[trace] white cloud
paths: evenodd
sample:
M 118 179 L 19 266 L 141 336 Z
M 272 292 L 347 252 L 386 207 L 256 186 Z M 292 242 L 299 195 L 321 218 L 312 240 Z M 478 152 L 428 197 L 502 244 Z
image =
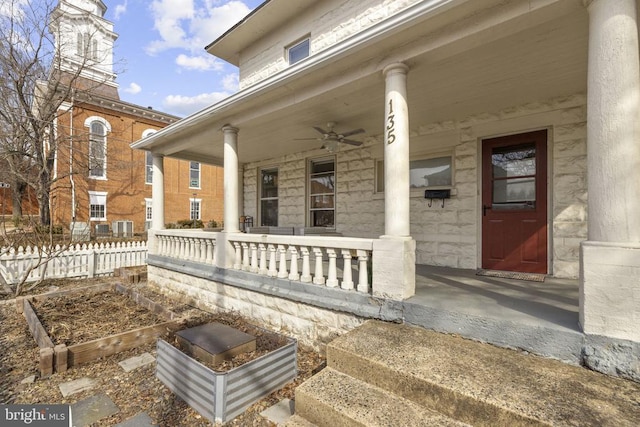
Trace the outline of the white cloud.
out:
M 229 92 L 237 92 L 239 87 L 239 77 L 238 73 L 232 73 L 228 74 L 223 77 L 221 82 L 224 89 Z
M 181 115 L 186 116 L 218 102 L 228 97 L 231 94 L 227 92 L 214 92 L 210 93 L 205 93 L 190 97 L 179 95 L 168 95 L 163 102 L 163 107 L 167 110 L 172 112 L 177 115 Z
M 214 57 L 209 55 L 205 56 L 189 56 L 184 54 L 180 54 L 176 59 L 176 64 L 188 70 L 206 71 L 211 70 L 220 70 L 223 68 L 223 64 Z
M 114 10 L 114 14 L 115 20 L 118 20 L 122 15 L 126 13 L 128 4 L 128 0 L 125 0 L 124 3 L 116 5 Z
M 123 89 L 124 92 L 132 94 L 136 94 L 140 93 L 142 89 L 140 85 L 139 85 L 134 82 L 132 82 L 127 88 Z
M 154 0 L 151 6 L 152 13 L 154 20 L 154 28 L 158 31 L 160 38 L 151 42 L 146 49 L 148 54 L 155 54 L 171 48 L 182 48 L 192 52 L 198 52 L 249 13 L 251 9 L 239 0 L 233 0 L 224 2 L 207 0 Z

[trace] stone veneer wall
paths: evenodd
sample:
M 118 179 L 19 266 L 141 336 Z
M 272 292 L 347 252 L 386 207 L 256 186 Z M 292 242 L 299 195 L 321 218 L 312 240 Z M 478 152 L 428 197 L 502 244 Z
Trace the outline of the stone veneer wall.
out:
M 267 295 L 156 267 L 150 265 L 148 268 L 149 284 L 165 295 L 185 302 L 207 311 L 237 312 L 243 316 L 275 331 L 294 336 L 305 345 L 321 350 L 320 346 L 361 325 L 366 320 L 351 314 L 342 313 Z
M 240 88 L 246 88 L 274 74 L 288 66 L 285 56 L 285 47 L 306 35 L 310 34 L 310 54 L 321 51 L 395 14 L 420 0 L 336 0 L 317 2 L 307 11 L 277 31 L 264 37 L 241 54 L 240 65 Z
M 549 128 L 549 187 L 551 199 L 550 211 L 550 247 L 553 253 L 553 276 L 572 278 L 578 277 L 579 243 L 587 238 L 586 149 L 586 98 L 583 94 L 510 108 L 496 113 L 473 116 L 463 120 L 413 126 L 411 153 L 451 153 L 454 157 L 454 196 L 446 201 L 444 209 L 435 201 L 430 208 L 422 190 L 414 191 L 411 200 L 411 233 L 417 244 L 416 263 L 470 269 L 478 268 L 480 256 L 480 171 L 479 167 L 480 139 L 489 137 L 543 128 Z M 383 158 L 381 141 L 369 137 L 362 148 L 339 151 L 336 156 L 336 183 L 337 193 L 336 210 L 337 230 L 347 236 L 374 238 L 384 234 L 384 195 L 374 193 L 376 160 Z M 264 162 L 247 164 L 244 168 L 244 214 L 257 216 L 257 175 L 259 167 L 279 167 L 279 226 L 301 227 L 305 225 L 306 160 L 327 154 L 321 151 L 299 153 Z

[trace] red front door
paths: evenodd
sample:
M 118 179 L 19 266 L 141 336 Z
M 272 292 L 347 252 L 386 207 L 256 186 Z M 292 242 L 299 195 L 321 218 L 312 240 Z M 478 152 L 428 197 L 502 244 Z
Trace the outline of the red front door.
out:
M 486 269 L 547 274 L 547 130 L 483 140 L 482 153 L 482 177 L 483 181 L 482 198 L 482 267 Z

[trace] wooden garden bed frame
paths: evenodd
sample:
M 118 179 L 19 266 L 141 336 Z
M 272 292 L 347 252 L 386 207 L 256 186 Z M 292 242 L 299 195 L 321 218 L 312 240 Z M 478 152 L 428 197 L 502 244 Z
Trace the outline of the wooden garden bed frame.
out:
M 39 348 L 39 366 L 41 377 L 49 376 L 54 372 L 63 372 L 70 368 L 146 344 L 154 342 L 166 331 L 174 331 L 180 328 L 180 320 L 178 315 L 133 290 L 119 283 L 113 284 L 103 284 L 68 290 L 51 292 L 31 297 L 23 297 L 16 299 L 16 308 L 18 312 L 23 314 L 26 319 L 30 331 Z M 80 292 L 91 293 L 98 293 L 106 291 L 116 292 L 128 296 L 133 301 L 168 321 L 158 324 L 139 328 L 82 343 L 67 346 L 64 344 L 54 345 L 36 314 L 30 302 L 39 301 Z

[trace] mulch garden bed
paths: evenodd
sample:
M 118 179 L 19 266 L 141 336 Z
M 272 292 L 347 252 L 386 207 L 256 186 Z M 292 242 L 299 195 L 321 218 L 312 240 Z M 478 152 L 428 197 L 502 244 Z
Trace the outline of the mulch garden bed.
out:
M 32 306 L 45 329 L 54 344 L 64 344 L 68 346 L 116 334 L 125 331 L 153 325 L 166 320 L 136 303 L 126 296 L 118 293 L 106 291 L 89 295 L 82 293 L 50 298 L 43 300 L 33 300 Z M 87 318 L 92 318 L 96 321 L 86 322 Z
M 160 426 L 209 426 L 213 425 L 166 388 L 155 376 L 155 364 L 150 364 L 127 373 L 117 364 L 122 360 L 145 353 L 156 354 L 155 343 L 147 344 L 79 366 L 66 372 L 56 373 L 46 378 L 40 378 L 36 362 L 39 349 L 30 333 L 23 316 L 16 313 L 15 304 L 0 305 L 0 403 L 22 403 L 41 404 L 73 403 L 100 392 L 106 393 L 119 408 L 120 412 L 95 424 L 99 426 L 110 426 L 124 421 L 144 411 Z M 67 304 L 61 301 L 50 301 L 51 307 L 43 305 L 36 310 L 43 310 L 43 317 L 51 320 L 46 326 L 60 342 L 93 337 L 126 327 L 122 324 L 106 327 L 101 322 L 117 317 L 119 321 L 146 322 L 145 313 L 138 313 L 139 307 L 117 305 L 117 310 L 98 316 L 91 301 L 98 302 L 107 296 L 83 294 L 76 296 L 86 307 L 77 311 L 73 304 Z M 253 405 L 237 418 L 226 424 L 230 426 L 274 426 L 269 421 L 259 415 L 261 411 L 285 398 L 293 399 L 295 388 L 323 366 L 324 358 L 315 351 L 298 346 L 297 362 L 298 375 L 294 382 L 289 384 Z M 219 322 L 252 334 L 261 329 L 235 313 L 209 313 L 170 299 L 153 291 L 144 282 L 135 286 L 135 290 L 182 317 L 185 328 L 211 322 Z M 63 399 L 58 386 L 62 383 L 84 377 L 91 377 L 97 382 L 95 388 Z M 85 280 L 57 281 L 54 286 L 61 289 L 118 281 L 112 278 Z M 265 339 L 258 340 L 256 354 L 243 356 L 245 360 L 251 360 L 260 355 L 260 342 L 271 348 L 278 343 L 263 335 Z M 242 357 L 237 360 L 226 361 L 224 366 L 216 366 L 218 370 L 230 369 L 243 362 Z M 66 317 L 56 316 L 56 307 L 66 309 Z M 21 381 L 33 375 L 35 381 Z M 90 304 L 95 310 L 89 309 Z

